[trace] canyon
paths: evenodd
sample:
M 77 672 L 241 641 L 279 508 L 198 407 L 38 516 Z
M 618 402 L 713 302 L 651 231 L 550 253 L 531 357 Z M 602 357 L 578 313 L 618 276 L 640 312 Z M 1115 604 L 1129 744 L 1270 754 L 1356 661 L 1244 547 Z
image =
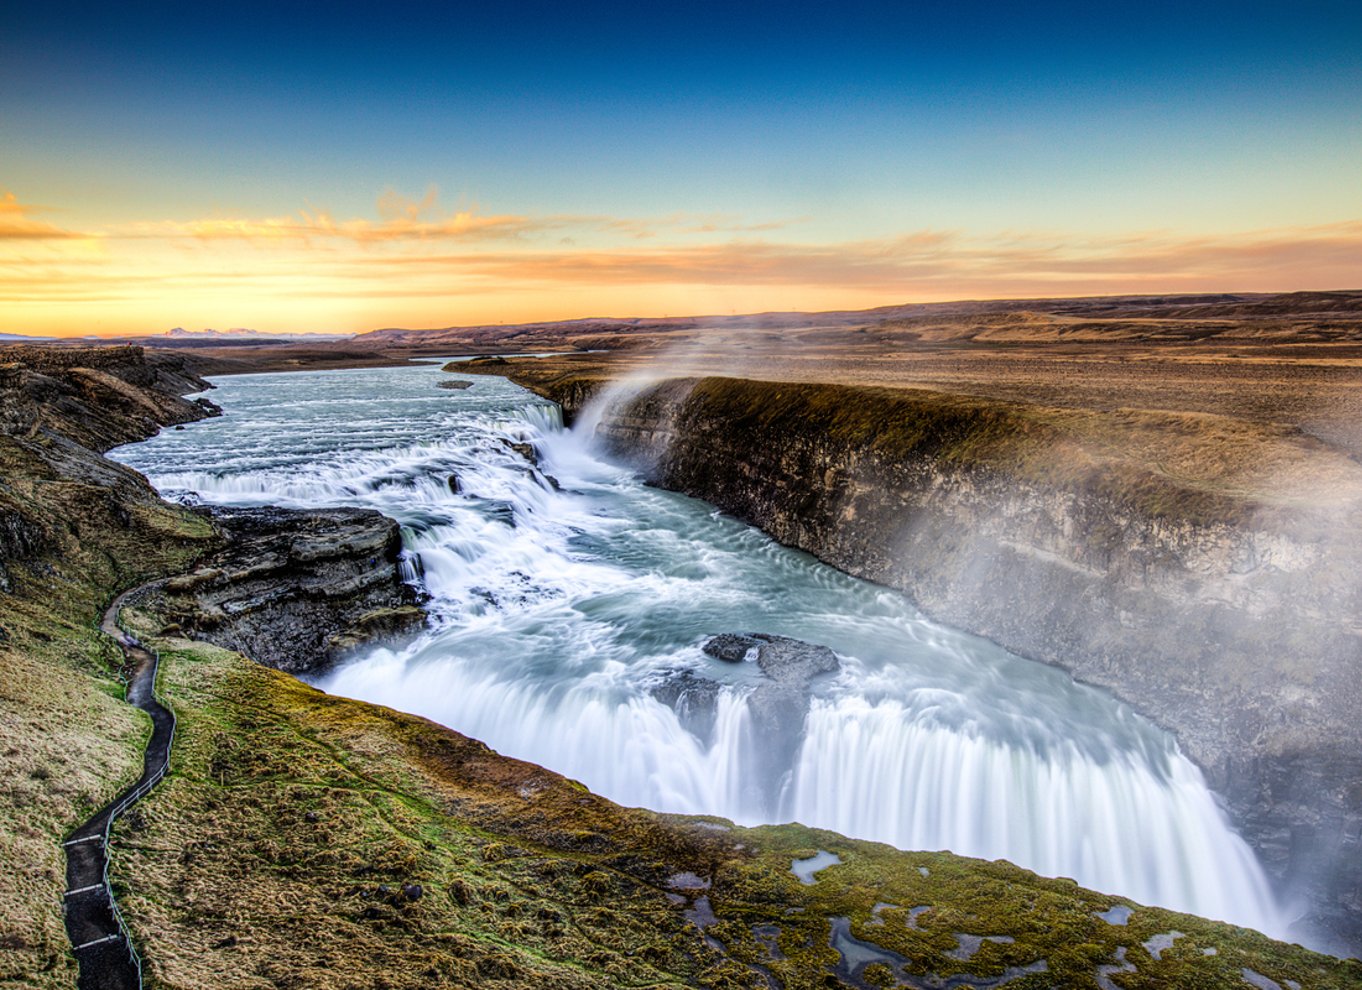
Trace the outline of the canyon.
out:
M 938 853 L 908 853 L 794 826 L 742 829 L 725 822 L 620 809 L 554 773 L 501 756 L 432 722 L 318 692 L 233 652 L 250 649 L 286 669 L 324 669 L 374 635 L 399 641 L 417 628 L 416 602 L 398 586 L 390 522 L 262 511 L 249 523 L 161 500 L 137 473 L 98 456 L 98 451 L 213 412 L 176 394 L 204 386 L 184 364 L 129 348 L 75 359 L 9 354 L 4 369 L 0 647 L 12 677 L 5 690 L 6 743 L 26 758 L 6 765 L 5 847 L 27 880 L 4 896 L 3 975 L 30 985 L 70 985 L 57 912 L 61 831 L 130 776 L 140 729 L 120 705 L 94 619 L 116 591 L 154 580 L 160 588 L 125 609 L 124 619 L 163 655 L 162 689 L 181 720 L 173 773 L 114 836 L 114 878 L 137 941 L 162 986 L 196 986 L 211 978 L 345 986 L 366 972 L 393 984 L 607 986 L 629 973 L 664 985 L 801 986 L 966 979 L 1087 985 L 1131 951 L 1136 981 L 1234 986 L 1265 973 L 1281 985 L 1345 986 L 1357 981 L 1356 963 L 1339 963 L 1229 926 L 1130 903 L 1123 923 L 1107 920 L 1116 899 L 1010 867 Z M 658 483 L 694 492 L 837 565 L 907 591 L 930 612 L 1043 660 L 1057 628 L 1075 649 L 1053 661 L 1072 666 L 1092 623 L 1113 638 L 1130 621 L 1171 657 L 1188 591 L 1187 560 L 1247 575 L 1223 615 L 1203 636 L 1279 635 L 1296 607 L 1317 618 L 1350 599 L 1328 539 L 1311 541 L 1292 504 L 1244 505 L 1206 492 L 1188 502 L 1155 484 L 1094 489 L 1089 501 L 1046 485 L 1054 464 L 1008 461 L 1017 428 L 1005 421 L 997 447 L 970 431 L 981 410 L 957 408 L 919 432 L 879 451 L 862 427 L 819 416 L 846 404 L 809 387 L 732 381 L 666 382 L 631 390 L 600 418 L 599 436 Z M 1301 748 L 1333 787 L 1356 744 L 1333 720 L 1347 707 L 1351 682 L 1294 653 L 1283 699 L 1257 674 L 1214 669 L 1209 644 L 1187 677 L 1161 671 L 1167 705 L 1240 703 L 1261 728 L 1299 717 Z M 1264 830 L 1240 819 L 1272 868 L 1300 869 L 1310 823 L 1347 830 L 1354 796 L 1315 802 L 1255 763 L 1285 765 L 1270 747 L 1207 724 L 1183 742 L 1226 794 L 1236 782 L 1216 777 L 1216 745 L 1234 770 L 1287 798 L 1264 806 Z M 609 378 L 516 361 L 483 365 L 522 381 L 580 415 Z M 1065 527 L 1143 524 L 1146 555 L 1076 548 Z M 308 640 L 269 658 L 270 627 L 285 631 L 300 597 L 351 601 L 342 613 L 312 615 Z M 1150 709 L 1124 679 L 1129 655 L 1113 647 L 1094 668 L 1074 672 Z M 1316 916 L 1346 936 L 1347 876 L 1312 891 Z M 1138 572 L 1166 589 L 1167 631 L 1141 610 Z M 911 539 L 943 584 L 916 579 L 893 541 Z M 356 552 L 313 551 L 308 530 L 335 525 Z M 830 850 L 842 861 L 804 884 L 788 865 Z M 903 417 L 902 395 L 855 396 L 887 423 Z M 337 587 L 312 596 L 315 560 L 338 572 Z M 1052 601 L 1034 641 L 1019 629 L 1042 598 Z M 895 528 L 906 506 L 932 525 L 916 534 Z M 1330 537 L 1349 519 L 1346 504 L 1326 507 Z M 306 933 L 323 924 L 337 934 L 328 947 L 312 945 Z M 1331 725 L 1341 729 L 1334 765 L 1320 739 Z M 972 547 L 952 546 L 944 530 L 981 533 Z M 1197 507 L 1192 521 L 1170 521 L 1167 505 Z M 241 604 L 253 627 L 221 621 Z M 1282 857 L 1265 838 L 1283 828 Z
M 1240 440 L 1241 423 L 1199 418 L 1181 456 L 1232 462 L 1216 485 L 1151 469 L 1139 455 L 1179 425 L 1171 414 L 1128 411 L 1117 417 L 935 392 L 715 378 L 611 384 L 607 378 L 563 371 L 562 361 L 489 366 L 562 404 L 569 417 L 588 415 L 606 448 L 656 483 L 703 499 L 850 573 L 902 590 L 931 615 L 1110 690 L 1174 734 L 1227 802 L 1234 820 L 1291 897 L 1308 904 L 1312 921 L 1354 943 L 1362 916 L 1362 738 L 1355 715 L 1362 707 L 1362 641 L 1359 636 L 1362 474 L 1355 463 L 1309 437 L 1279 434 L 1251 449 L 1271 454 L 1271 484 L 1222 450 Z

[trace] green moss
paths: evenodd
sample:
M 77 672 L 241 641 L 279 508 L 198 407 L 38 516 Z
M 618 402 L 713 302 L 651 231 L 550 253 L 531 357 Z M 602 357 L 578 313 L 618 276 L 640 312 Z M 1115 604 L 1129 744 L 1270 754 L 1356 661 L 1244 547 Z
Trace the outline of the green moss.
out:
M 855 937 L 905 955 L 918 976 L 996 975 L 1046 959 L 1048 985 L 1095 986 L 1092 974 L 1124 944 L 1142 970 L 1128 985 L 1238 986 L 1240 966 L 1322 987 L 1343 987 L 1362 976 L 1358 969 L 1221 924 L 1138 906 L 1127 927 L 1112 927 L 1094 916 L 1116 900 L 1012 867 L 935 853 L 908 853 L 795 825 L 742 830 L 720 819 L 665 816 L 617 807 L 540 768 L 498 757 L 483 746 L 418 718 L 327 695 L 222 650 L 180 640 L 163 642 L 163 690 L 180 718 L 172 776 L 118 832 L 117 876 L 128 891 L 123 902 L 161 987 L 269 979 L 281 985 L 723 986 L 764 987 L 767 970 L 789 988 L 825 986 L 840 958 L 829 942 L 831 917 L 846 916 Z M 804 887 L 789 864 L 819 849 L 833 850 L 844 860 Z M 952 959 L 956 932 L 1013 936 L 1013 944 L 985 943 L 969 962 Z M 1188 935 L 1158 963 L 1137 950 L 1138 942 L 1174 927 Z M 702 933 L 685 915 L 702 892 L 718 919 Z M 676 893 L 667 879 L 683 871 L 707 879 L 708 890 Z M 782 960 L 769 952 L 756 930 L 774 928 Z M 344 959 L 345 982 L 328 982 L 328 962 Z M 931 904 L 909 929 L 907 908 Z M 420 884 L 420 898 L 404 895 L 403 885 Z

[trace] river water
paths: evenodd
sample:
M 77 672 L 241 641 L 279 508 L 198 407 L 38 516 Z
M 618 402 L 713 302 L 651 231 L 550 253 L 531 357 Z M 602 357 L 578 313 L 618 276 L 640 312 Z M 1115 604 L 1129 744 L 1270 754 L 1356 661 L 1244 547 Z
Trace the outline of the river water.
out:
M 226 505 L 353 506 L 375 508 L 402 523 L 407 575 L 431 594 L 432 629 L 401 650 L 375 649 L 317 680 L 320 688 L 429 717 L 511 755 L 567 774 L 617 802 L 671 812 L 718 814 L 745 824 L 793 820 L 910 849 L 939 849 L 1016 864 L 1107 892 L 1282 934 L 1287 924 L 1249 847 L 1231 828 L 1199 771 L 1164 733 L 1101 691 L 1077 684 L 1060 670 L 1016 657 L 995 645 L 925 619 L 902 596 L 845 575 L 720 514 L 703 502 L 652 488 L 592 451 L 591 439 L 563 429 L 557 408 L 503 379 L 478 377 L 468 391 L 441 390 L 439 364 L 414 367 L 224 377 L 212 397 L 227 414 L 117 450 L 111 455 L 145 473 L 162 493 Z M 729 631 L 775 633 L 829 646 L 843 658 L 841 671 L 817 681 L 798 753 L 773 776 L 744 702 L 760 672 L 708 658 L 699 647 L 711 635 Z M 651 692 L 682 668 L 723 683 L 712 728 L 692 730 Z M 534 444 L 541 470 L 507 447 L 511 441 Z

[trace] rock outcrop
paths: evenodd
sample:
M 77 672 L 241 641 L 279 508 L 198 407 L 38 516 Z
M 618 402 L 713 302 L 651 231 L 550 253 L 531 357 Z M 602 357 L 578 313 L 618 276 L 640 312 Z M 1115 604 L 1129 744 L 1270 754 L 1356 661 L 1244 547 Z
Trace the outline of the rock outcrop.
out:
M 160 500 L 139 473 L 98 455 L 114 446 L 148 438 L 163 426 L 193 421 L 218 414 L 211 402 L 184 400 L 179 393 L 210 389 L 209 383 L 190 373 L 178 357 L 145 354 L 140 347 L 69 348 L 18 345 L 0 348 L 0 593 L 10 593 L 27 577 L 49 578 L 55 558 L 71 558 L 84 530 L 118 526 L 134 535 L 149 515 L 163 515 Z
M 34 568 L 50 570 L 55 556 L 71 556 L 83 533 L 123 528 L 135 535 L 148 517 L 166 515 L 169 510 L 138 472 L 99 455 L 111 447 L 152 437 L 161 427 L 189 422 L 220 413 L 210 402 L 185 400 L 179 393 L 206 390 L 212 385 L 190 372 L 182 358 L 127 346 L 92 348 L 24 346 L 0 348 L 0 465 L 7 469 L 0 481 L 0 593 L 8 593 Z M 202 549 L 214 551 L 191 575 L 173 580 L 157 593 L 195 635 L 292 672 L 320 669 L 363 642 L 406 636 L 424 621 L 415 591 L 401 580 L 397 563 L 400 546 L 397 524 L 375 512 L 364 510 L 203 509 L 217 537 L 201 540 Z
M 726 633 L 710 638 L 701 648 L 706 655 L 727 663 L 754 663 L 763 675 L 746 699 L 755 735 L 763 741 L 760 764 L 749 788 L 763 805 L 774 810 L 784 777 L 790 771 L 801 742 L 814 677 L 837 671 L 841 663 L 832 649 L 787 637 L 760 633 Z M 675 710 L 686 728 L 702 740 L 711 739 L 720 687 L 719 682 L 688 669 L 672 673 L 654 687 L 652 694 Z
M 425 620 L 416 591 L 401 579 L 398 563 L 401 549 L 398 524 L 374 510 L 341 508 L 315 510 L 213 508 L 210 515 L 227 544 L 192 571 L 166 581 L 134 604 L 148 607 L 169 620 L 179 634 L 218 645 L 295 675 L 319 672 L 362 644 L 401 638 L 419 629 Z
M 618 398 L 600 419 L 597 436 L 612 454 L 635 465 L 654 483 L 699 497 L 848 572 L 904 591 L 929 614 L 1112 691 L 1174 734 L 1228 803 L 1234 819 L 1290 899 L 1307 901 L 1315 924 L 1330 928 L 1351 945 L 1362 944 L 1362 696 L 1362 526 L 1356 501 L 1284 506 L 1227 489 L 1211 490 L 1118 458 L 1096 459 L 1067 421 L 1012 404 L 929 393 L 718 379 L 666 380 Z M 565 378 L 540 391 L 574 415 L 601 384 Z M 1357 465 L 1311 447 L 1312 462 L 1344 476 Z
M 187 400 L 182 395 L 211 389 L 211 384 L 191 372 L 182 356 L 148 352 L 138 346 L 76 348 L 19 345 L 0 348 L 0 431 L 12 436 L 57 435 L 98 452 L 153 436 L 163 426 L 192 422 L 221 412 L 207 399 Z

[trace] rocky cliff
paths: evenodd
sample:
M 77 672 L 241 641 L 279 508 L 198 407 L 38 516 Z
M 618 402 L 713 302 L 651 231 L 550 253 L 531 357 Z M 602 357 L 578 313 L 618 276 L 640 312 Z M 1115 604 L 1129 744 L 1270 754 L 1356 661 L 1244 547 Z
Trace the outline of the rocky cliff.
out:
M 1301 498 L 1302 485 L 1250 483 L 1227 466 L 1215 482 L 1159 468 L 1159 459 L 1223 457 L 1240 439 L 1235 424 L 1109 414 L 1104 418 L 936 393 L 692 378 L 621 390 L 617 385 L 596 430 L 608 448 L 662 486 L 697 496 L 852 574 L 903 590 L 929 614 L 1111 690 L 1173 733 L 1204 771 L 1289 898 L 1307 901 L 1312 919 L 1354 946 L 1362 935 L 1362 689 L 1362 524 L 1350 485 L 1358 480 L 1356 466 L 1306 438 L 1277 437 L 1283 473 L 1302 472 L 1330 498 Z M 526 372 L 520 380 L 577 413 L 603 383 L 569 377 L 541 382 Z
M 159 513 L 161 502 L 139 474 L 97 455 L 113 446 L 148 438 L 165 425 L 185 423 L 216 414 L 217 408 L 205 400 L 194 402 L 180 396 L 212 387 L 173 358 L 148 357 L 140 347 L 78 348 L 64 349 L 29 346 L 0 347 L 0 462 L 6 470 L 0 478 L 0 592 L 14 591 L 28 565 L 51 569 L 53 554 L 69 555 L 74 548 L 62 549 L 73 540 L 79 541 L 82 525 L 108 521 L 136 531 L 135 513 Z
M 175 633 L 213 643 L 289 673 L 313 673 L 324 669 L 361 644 L 401 637 L 418 629 L 424 620 L 416 591 L 402 580 L 399 569 L 400 535 L 396 522 L 373 510 L 338 508 L 315 510 L 217 508 L 205 511 L 227 543 L 189 572 L 150 588 L 136 603 L 165 617 Z
M 64 348 L 17 345 L 0 348 L 0 431 L 11 436 L 59 437 L 100 452 L 115 446 L 148 438 L 165 426 L 191 422 L 220 412 L 215 405 L 205 399 L 189 400 L 181 396 L 213 387 L 192 371 L 182 357 L 145 351 L 139 346 Z

